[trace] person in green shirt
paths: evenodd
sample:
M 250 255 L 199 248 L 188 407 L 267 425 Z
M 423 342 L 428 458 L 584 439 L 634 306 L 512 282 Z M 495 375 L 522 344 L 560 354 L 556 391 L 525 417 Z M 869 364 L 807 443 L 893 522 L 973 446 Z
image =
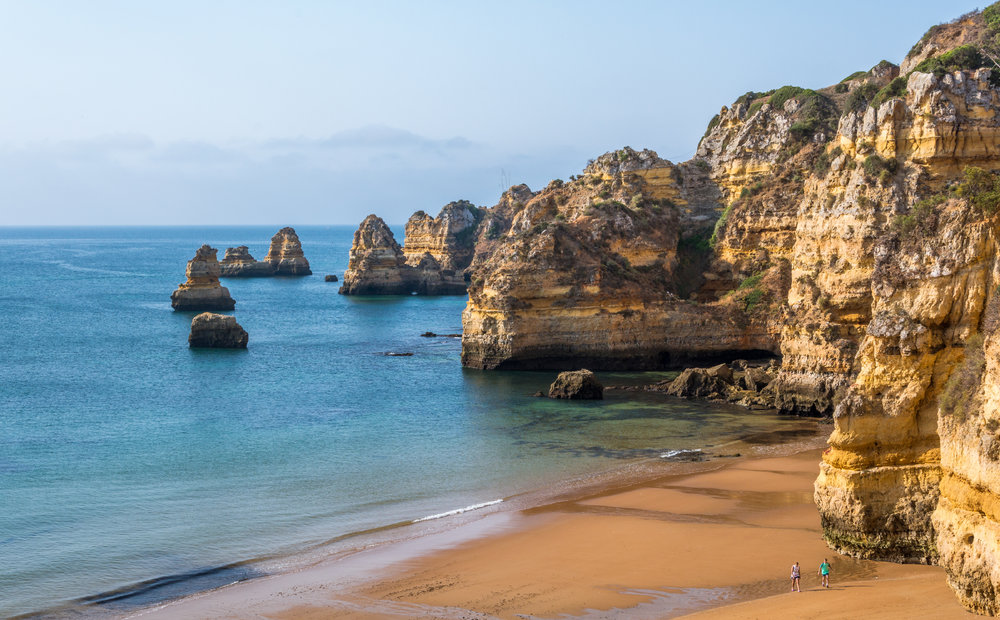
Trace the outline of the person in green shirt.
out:
M 823 562 L 820 566 L 818 571 L 821 576 L 822 580 L 822 586 L 828 588 L 829 588 L 829 581 L 830 565 L 825 557 Z

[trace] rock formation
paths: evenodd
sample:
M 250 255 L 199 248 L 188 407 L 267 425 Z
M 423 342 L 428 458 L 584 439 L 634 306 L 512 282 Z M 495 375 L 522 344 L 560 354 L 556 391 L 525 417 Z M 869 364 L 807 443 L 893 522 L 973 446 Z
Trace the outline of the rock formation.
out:
M 221 286 L 219 281 L 220 271 L 217 255 L 217 249 L 204 245 L 198 249 L 194 258 L 188 262 L 186 270 L 187 281 L 179 285 L 177 289 L 171 294 L 171 304 L 174 310 L 187 311 L 222 310 L 234 310 L 235 302 L 232 298 L 227 288 Z
M 345 273 L 339 293 L 349 295 L 409 294 L 412 290 L 412 282 L 408 276 L 410 272 L 402 250 L 396 241 L 391 231 L 382 219 L 373 214 L 366 217 L 354 235 L 352 246 L 350 251 L 348 268 Z
M 338 276 L 333 274 L 330 274 L 325 276 L 324 281 L 329 282 L 338 282 L 339 280 Z
M 587 400 L 603 399 L 603 385 L 598 381 L 593 372 L 586 369 L 560 372 L 556 379 L 551 385 L 548 392 L 548 397 L 556 399 Z
M 270 263 L 262 261 L 256 261 L 250 253 L 247 246 L 240 246 L 235 248 L 231 247 L 226 250 L 224 258 L 220 263 L 220 277 L 265 277 L 274 275 L 274 269 Z
M 290 227 L 285 227 L 278 231 L 272 238 L 268 253 L 263 261 L 271 265 L 274 275 L 285 276 L 300 276 L 311 275 L 310 265 L 303 253 L 300 241 L 294 229 Z
M 191 348 L 247 348 L 248 334 L 237 322 L 233 316 L 204 312 L 195 316 L 192 321 L 191 330 L 188 341 Z
M 391 232 L 382 220 L 373 215 L 364 220 L 355 235 L 349 266 L 344 278 L 345 284 L 339 291 L 343 294 L 415 294 L 438 295 L 464 294 L 467 286 L 467 270 L 473 258 L 476 231 L 481 215 L 480 210 L 466 200 L 447 204 L 435 219 L 420 210 L 410 218 L 405 227 L 404 247 L 400 248 Z
M 712 119 L 692 161 L 674 165 L 650 151 L 620 150 L 603 155 L 566 183 L 557 179 L 538 192 L 516 185 L 481 215 L 475 234 L 463 326 L 463 364 L 477 368 L 678 368 L 694 360 L 715 363 L 762 352 L 781 356 L 778 372 L 747 370 L 733 377 L 692 370 L 676 380 L 676 394 L 727 398 L 742 389 L 788 413 L 833 416 L 834 428 L 814 490 L 827 541 L 836 549 L 858 557 L 942 564 L 962 603 L 978 613 L 1000 614 L 1000 334 L 1000 261 L 997 256 L 1000 202 L 1000 71 L 1000 4 L 932 28 L 898 67 L 885 61 L 818 91 L 789 86 L 743 96 Z M 396 245 L 395 264 L 409 259 Z

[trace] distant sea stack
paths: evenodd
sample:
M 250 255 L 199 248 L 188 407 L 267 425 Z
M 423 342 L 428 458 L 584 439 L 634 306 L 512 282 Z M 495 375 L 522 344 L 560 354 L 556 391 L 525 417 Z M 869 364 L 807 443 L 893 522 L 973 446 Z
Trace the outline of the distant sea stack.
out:
M 280 230 L 272 237 L 269 251 L 264 260 L 272 266 L 274 275 L 303 276 L 312 274 L 309 263 L 303 253 L 300 241 L 294 229 L 290 227 L 285 227 Z
M 217 310 L 234 310 L 235 303 L 228 290 L 219 283 L 220 269 L 217 257 L 217 249 L 213 248 L 206 244 L 197 250 L 195 257 L 188 262 L 186 270 L 187 281 L 179 285 L 171 296 L 172 309 L 182 311 Z
M 240 246 L 235 248 L 231 247 L 226 250 L 224 258 L 220 264 L 221 277 L 266 277 L 274 275 L 274 269 L 270 263 L 262 261 L 256 261 L 249 251 L 247 246 Z
M 400 247 L 389 229 L 381 219 L 373 215 L 364 220 L 356 233 L 350 256 L 350 262 L 340 293 L 345 294 L 391 295 L 396 294 L 452 295 L 465 294 L 469 280 L 469 270 L 475 250 L 476 233 L 484 212 L 467 201 L 461 200 L 447 204 L 435 218 L 419 210 L 408 221 L 405 228 L 404 246 Z
M 192 321 L 191 330 L 188 341 L 191 348 L 247 348 L 248 338 L 248 333 L 239 325 L 234 317 L 226 315 L 205 312 L 195 316 Z

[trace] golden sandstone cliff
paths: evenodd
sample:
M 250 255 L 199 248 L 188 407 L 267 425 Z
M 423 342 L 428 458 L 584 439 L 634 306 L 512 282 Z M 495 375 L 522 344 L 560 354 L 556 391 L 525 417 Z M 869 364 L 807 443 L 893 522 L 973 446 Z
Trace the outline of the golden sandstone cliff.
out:
M 537 193 L 522 185 L 510 188 L 495 207 L 480 210 L 462 253 L 469 297 L 463 317 L 463 364 L 473 368 L 632 369 L 676 367 L 693 361 L 773 354 L 782 363 L 767 391 L 776 408 L 788 413 L 832 416 L 834 427 L 814 490 L 828 543 L 840 551 L 860 557 L 941 564 L 961 601 L 976 613 L 1000 614 L 1000 280 L 997 243 L 1000 190 L 1000 8 L 994 5 L 931 29 L 898 67 L 885 61 L 820 91 L 787 86 L 765 93 L 747 93 L 713 118 L 693 160 L 678 165 L 630 147 L 603 155 L 567 181 L 556 180 Z M 411 255 L 397 245 L 383 223 L 371 215 L 356 235 L 351 257 L 354 282 L 383 278 L 388 283 L 414 267 Z M 445 257 L 440 239 L 424 233 L 413 245 L 440 264 Z
M 247 246 L 227 247 L 224 258 L 219 264 L 221 277 L 257 277 L 280 276 L 300 276 L 311 275 L 310 265 L 303 252 L 300 241 L 294 229 L 286 226 L 272 237 L 268 253 L 263 261 L 258 261 L 251 255 Z
M 477 227 L 482 216 L 482 211 L 467 201 L 462 200 L 446 204 L 435 219 L 421 210 L 417 212 L 406 222 L 404 246 L 400 248 L 387 224 L 375 215 L 369 215 L 355 233 L 348 266 L 340 293 L 350 295 L 394 295 L 407 294 L 452 295 L 465 293 L 469 277 L 468 269 L 472 261 Z

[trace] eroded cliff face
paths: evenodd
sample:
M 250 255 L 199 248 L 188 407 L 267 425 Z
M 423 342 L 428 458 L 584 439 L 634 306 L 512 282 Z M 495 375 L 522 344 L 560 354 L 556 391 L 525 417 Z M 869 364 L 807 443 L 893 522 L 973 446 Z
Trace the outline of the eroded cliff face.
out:
M 556 181 L 535 195 L 521 189 L 520 200 L 514 200 L 517 188 L 508 193 L 497 209 L 503 215 L 483 221 L 487 226 L 494 225 L 495 242 L 477 253 L 463 324 L 463 365 L 481 368 L 561 368 L 580 364 L 593 368 L 657 368 L 677 365 L 688 359 L 725 357 L 737 350 L 774 351 L 776 342 L 770 321 L 760 313 L 739 299 L 709 306 L 681 299 L 682 283 L 678 281 L 682 221 L 689 226 L 714 219 L 719 205 L 707 199 L 703 184 L 684 182 L 684 171 L 649 151 L 636 152 L 628 148 L 602 156 L 569 182 Z M 782 278 L 777 268 L 765 284 L 780 287 Z

